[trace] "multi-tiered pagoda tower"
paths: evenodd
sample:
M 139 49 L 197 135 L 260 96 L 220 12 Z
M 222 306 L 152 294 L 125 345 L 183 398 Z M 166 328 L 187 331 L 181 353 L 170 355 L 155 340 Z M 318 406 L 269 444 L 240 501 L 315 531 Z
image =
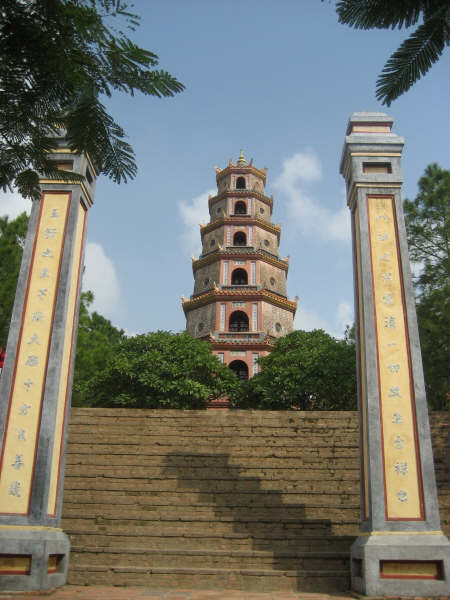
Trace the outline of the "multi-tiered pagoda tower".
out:
M 216 168 L 218 194 L 209 198 L 210 222 L 206 225 L 201 224 L 202 253 L 197 259 L 193 257 L 194 293 L 188 301 L 183 298 L 183 308 L 187 321 L 187 330 L 192 336 L 209 340 L 213 346 L 213 352 L 242 379 L 249 378 L 258 372 L 258 358 L 270 352 L 274 338 L 283 336 L 293 330 L 293 321 L 297 306 L 297 297 L 293 302 L 286 297 L 286 283 L 289 259 L 280 259 L 278 252 L 281 225 L 271 224 L 273 197 L 267 197 L 264 192 L 267 168 L 260 170 L 253 166 L 253 159 L 247 164 L 242 151 L 236 165 L 231 161 L 225 169 Z

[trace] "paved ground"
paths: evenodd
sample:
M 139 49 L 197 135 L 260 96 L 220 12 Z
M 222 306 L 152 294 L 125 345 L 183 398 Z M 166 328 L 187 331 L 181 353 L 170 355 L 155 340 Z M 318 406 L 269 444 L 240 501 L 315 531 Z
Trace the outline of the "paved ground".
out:
M 318 593 L 282 592 L 271 592 L 261 593 L 230 590 L 191 590 L 187 589 L 165 590 L 154 590 L 142 587 L 73 586 L 68 585 L 55 591 L 45 593 L 41 592 L 14 593 L 0 591 L 0 600 L 30 600 L 34 599 L 63 600 L 353 600 L 365 598 L 369 600 L 388 600 L 385 598 L 370 598 L 350 593 L 322 594 Z M 449 596 L 439 598 L 408 598 L 390 597 L 389 600 L 450 600 Z
M 47 598 L 51 600 L 355 600 L 354 596 L 343 594 L 326 594 L 283 592 L 254 593 L 231 590 L 191 590 L 185 589 L 169 590 L 153 590 L 141 587 L 128 587 L 124 588 L 96 586 L 66 586 L 50 593 L 14 593 L 0 592 L 0 600 L 29 600 L 33 598 Z

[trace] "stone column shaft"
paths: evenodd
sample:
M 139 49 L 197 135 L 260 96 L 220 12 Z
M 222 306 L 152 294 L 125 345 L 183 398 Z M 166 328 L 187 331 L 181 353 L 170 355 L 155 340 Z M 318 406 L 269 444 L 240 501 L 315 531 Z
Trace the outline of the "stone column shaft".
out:
M 85 175 L 87 179 L 83 184 L 41 179 L 41 200 L 33 202 L 8 339 L 4 369 L 0 381 L 0 433 L 1 437 L 0 482 L 0 588 L 12 590 L 47 589 L 62 585 L 66 578 L 70 544 L 67 537 L 60 529 L 66 436 L 70 402 L 87 213 L 93 198 L 95 186 L 95 170 L 84 155 L 75 154 L 65 147 L 64 138 L 59 138 L 57 151 L 50 156 L 60 167 Z
M 355 309 L 357 329 L 359 400 L 361 454 L 361 489 L 362 533 L 352 548 L 352 585 L 355 590 L 370 595 L 406 595 L 413 596 L 444 595 L 449 592 L 450 562 L 450 544 L 441 531 L 428 416 L 413 289 L 411 279 L 401 194 L 401 156 L 404 140 L 391 132 L 392 118 L 382 113 L 355 113 L 350 119 L 341 162 L 341 172 L 347 181 L 347 197 L 352 216 L 352 226 L 355 284 Z

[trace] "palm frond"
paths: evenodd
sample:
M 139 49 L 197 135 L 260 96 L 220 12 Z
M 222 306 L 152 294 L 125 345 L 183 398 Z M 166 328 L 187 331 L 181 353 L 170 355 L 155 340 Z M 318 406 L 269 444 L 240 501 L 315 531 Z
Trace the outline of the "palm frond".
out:
M 429 4 L 426 2 L 403 0 L 341 0 L 337 2 L 336 9 L 340 23 L 346 24 L 358 29 L 385 28 L 383 29 L 408 27 L 415 24 L 418 20 L 423 9 L 423 4 Z
M 427 72 L 438 59 L 444 50 L 446 37 L 442 22 L 437 19 L 430 19 L 419 27 L 406 39 L 392 56 L 388 60 L 377 82 L 376 98 L 388 106 L 397 98 L 406 91 Z

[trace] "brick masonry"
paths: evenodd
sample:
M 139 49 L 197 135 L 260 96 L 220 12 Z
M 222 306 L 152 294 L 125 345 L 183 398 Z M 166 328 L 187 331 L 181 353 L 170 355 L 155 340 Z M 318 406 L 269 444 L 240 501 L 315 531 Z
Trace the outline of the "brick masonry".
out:
M 357 414 L 353 412 L 193 411 L 175 411 L 75 408 L 72 412 L 67 459 L 63 512 L 63 528 L 73 541 L 68 583 L 80 585 L 139 585 L 163 588 L 231 589 L 251 591 L 340 591 L 349 588 L 349 548 L 359 531 L 359 471 Z M 431 413 L 431 422 L 443 533 L 450 534 L 450 413 Z

